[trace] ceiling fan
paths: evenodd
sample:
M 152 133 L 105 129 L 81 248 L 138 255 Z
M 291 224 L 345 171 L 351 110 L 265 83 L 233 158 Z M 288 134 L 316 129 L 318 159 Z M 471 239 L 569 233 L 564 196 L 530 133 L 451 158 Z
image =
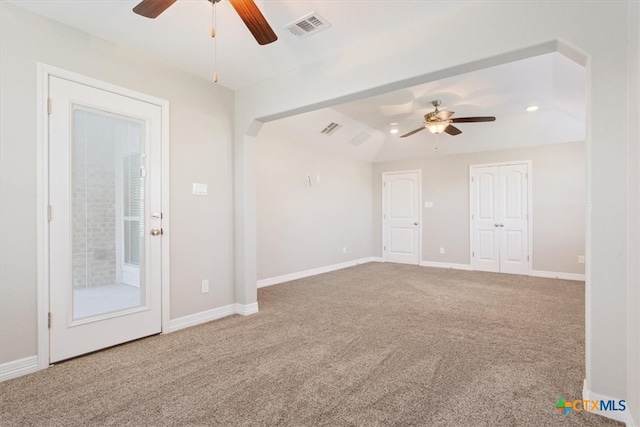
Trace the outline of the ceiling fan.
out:
M 452 123 L 490 122 L 496 120 L 496 118 L 492 116 L 466 117 L 460 118 L 450 118 L 455 112 L 447 111 L 441 111 L 437 108 L 441 105 L 441 100 L 435 100 L 431 102 L 435 109 L 434 111 L 429 113 L 424 116 L 425 122 L 423 126 L 400 136 L 402 138 L 410 136 L 425 129 L 427 129 L 436 135 L 442 132 L 452 135 L 457 135 L 462 133 L 458 128 L 452 125 Z
M 229 1 L 256 40 L 261 45 L 265 45 L 273 42 L 277 40 L 277 36 L 253 0 L 229 0 Z M 178 0 L 142 0 L 133 10 L 135 13 L 148 18 L 155 18 Z M 207 0 L 215 4 L 222 0 Z

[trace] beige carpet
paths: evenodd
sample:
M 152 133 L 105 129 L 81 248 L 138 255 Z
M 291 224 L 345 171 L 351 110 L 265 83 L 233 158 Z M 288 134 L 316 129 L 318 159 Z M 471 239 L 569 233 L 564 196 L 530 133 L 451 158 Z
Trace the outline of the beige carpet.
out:
M 260 313 L 249 317 L 235 316 L 163 336 L 151 337 L 60 364 L 47 370 L 0 384 L 1 426 L 91 426 L 95 425 L 138 426 L 576 426 L 622 425 L 596 415 L 572 412 L 564 416 L 553 408 L 559 397 L 569 400 L 580 399 L 584 371 L 584 284 L 577 282 L 376 263 L 372 263 L 259 290 Z

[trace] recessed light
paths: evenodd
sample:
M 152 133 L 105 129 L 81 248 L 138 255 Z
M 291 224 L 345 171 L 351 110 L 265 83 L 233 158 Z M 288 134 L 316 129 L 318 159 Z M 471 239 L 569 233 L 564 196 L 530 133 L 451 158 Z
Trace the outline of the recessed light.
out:
M 395 134 L 399 133 L 399 130 L 394 128 L 395 129 L 391 129 L 390 132 L 389 130 L 390 134 Z
M 388 124 L 391 126 L 396 126 L 400 123 L 395 122 L 393 123 Z
M 539 106 L 537 105 L 531 105 L 526 107 L 526 111 L 531 112 L 537 111 L 539 108 Z

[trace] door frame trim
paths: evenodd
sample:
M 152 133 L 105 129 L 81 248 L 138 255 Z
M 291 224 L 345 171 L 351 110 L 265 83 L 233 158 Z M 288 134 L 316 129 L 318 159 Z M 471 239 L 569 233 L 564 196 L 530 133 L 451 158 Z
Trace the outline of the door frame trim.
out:
M 528 219 L 527 223 L 528 243 L 528 254 L 529 258 L 527 263 L 528 269 L 527 275 L 531 276 L 533 262 L 532 243 L 533 230 L 532 199 L 532 160 L 524 160 L 520 161 L 512 161 L 477 164 L 469 165 L 469 174 L 468 179 L 469 187 L 469 210 L 468 214 L 469 220 L 469 244 L 469 264 L 474 272 L 473 261 L 473 249 L 474 245 L 473 234 L 473 220 L 472 216 L 473 206 L 473 192 L 472 177 L 474 168 L 491 167 L 526 164 L 528 177 L 527 180 L 527 211 Z
M 422 204 L 422 169 L 414 169 L 412 170 L 403 170 L 382 172 L 381 179 L 381 244 L 382 262 L 387 262 L 384 249 L 385 243 L 385 228 L 384 209 L 385 205 L 384 196 L 384 187 L 385 177 L 389 175 L 411 173 L 418 173 L 418 184 L 419 188 L 418 197 L 418 243 L 418 263 L 415 265 L 420 265 L 422 261 L 422 221 L 423 217 Z
M 161 108 L 161 204 L 163 215 L 162 221 L 163 233 L 161 244 L 161 329 L 163 333 L 170 330 L 170 198 L 169 185 L 170 105 L 169 101 L 125 88 L 43 63 L 37 62 L 37 217 L 37 351 L 38 369 L 43 369 L 49 366 L 49 332 L 48 324 L 49 302 L 49 259 L 50 251 L 48 211 L 49 199 L 49 128 L 48 111 L 49 77 L 56 77 L 156 105 Z

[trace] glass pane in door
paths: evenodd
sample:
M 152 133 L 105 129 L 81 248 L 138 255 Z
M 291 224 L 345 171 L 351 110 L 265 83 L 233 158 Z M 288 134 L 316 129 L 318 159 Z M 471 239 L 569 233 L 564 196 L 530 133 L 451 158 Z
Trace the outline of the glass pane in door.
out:
M 145 305 L 144 284 L 144 211 L 144 180 L 142 176 L 144 123 L 130 118 L 75 106 L 73 112 L 72 171 L 72 282 L 73 319 L 78 320 L 120 311 Z

